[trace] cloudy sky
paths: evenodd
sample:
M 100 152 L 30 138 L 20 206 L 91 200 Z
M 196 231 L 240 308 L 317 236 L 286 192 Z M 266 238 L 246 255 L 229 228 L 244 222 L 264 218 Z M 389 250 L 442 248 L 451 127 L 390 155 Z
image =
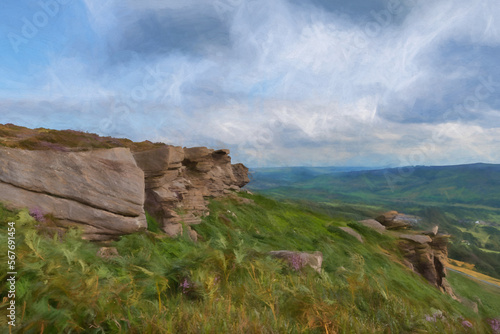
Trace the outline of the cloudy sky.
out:
M 174 145 L 230 148 L 234 159 L 253 167 L 306 165 L 369 166 L 434 165 L 480 162 L 500 163 L 500 3 L 496 0 L 206 0 L 11 0 L 0 3 L 0 123 L 13 123 L 34 128 L 73 129 L 140 140 L 162 141 Z

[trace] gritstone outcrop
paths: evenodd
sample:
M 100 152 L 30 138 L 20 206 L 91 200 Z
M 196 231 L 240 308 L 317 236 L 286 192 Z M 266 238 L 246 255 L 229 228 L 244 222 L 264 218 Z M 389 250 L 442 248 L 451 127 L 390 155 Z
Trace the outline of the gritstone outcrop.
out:
M 432 237 L 425 235 L 402 234 L 398 237 L 400 238 L 399 247 L 405 257 L 407 266 L 424 277 L 424 278 L 443 292 L 448 294 L 456 300 L 456 297 L 446 278 L 447 274 L 446 266 L 448 259 L 448 255 L 447 246 L 450 235 L 438 234 Z
M 0 201 L 15 207 L 37 208 L 44 214 L 50 214 L 54 217 L 53 222 L 59 227 L 81 226 L 83 230 L 85 238 L 93 240 L 103 240 L 146 229 L 147 225 L 144 210 L 144 173 L 137 166 L 129 148 L 117 148 L 84 152 L 64 152 L 44 150 L 35 151 L 7 148 L 0 148 Z
M 66 228 L 72 226 L 82 227 L 85 239 L 94 240 L 109 240 L 125 234 L 147 229 L 145 210 L 159 222 L 163 231 L 171 236 L 179 235 L 185 227 L 194 241 L 198 236 L 188 226 L 200 223 L 202 217 L 208 213 L 207 198 L 222 196 L 239 189 L 249 182 L 247 168 L 241 164 L 232 165 L 228 150 L 215 150 L 204 147 L 186 148 L 158 143 L 145 142 L 137 143 L 127 140 L 68 130 L 62 131 L 42 129 L 29 129 L 13 125 L 0 125 L 0 201 L 14 207 L 40 210 L 42 214 L 50 214 L 57 228 Z
M 208 213 L 207 204 L 207 198 L 218 197 L 228 194 L 231 190 L 236 191 L 249 182 L 248 175 L 248 169 L 242 164 L 231 165 L 231 160 L 229 156 L 229 150 L 215 150 L 204 147 L 186 148 L 175 146 L 166 146 L 133 154 L 139 166 L 145 173 L 145 191 L 146 195 L 145 208 L 160 224 L 165 233 L 174 236 L 182 232 L 184 224 L 193 239 L 197 238 L 188 226 L 200 223 L 202 217 Z

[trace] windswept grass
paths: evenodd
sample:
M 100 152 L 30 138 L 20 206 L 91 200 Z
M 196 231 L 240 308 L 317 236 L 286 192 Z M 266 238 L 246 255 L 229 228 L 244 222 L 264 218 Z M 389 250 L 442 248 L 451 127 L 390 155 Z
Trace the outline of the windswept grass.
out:
M 472 280 L 458 273 L 450 272 L 449 275 L 449 280 L 458 294 L 478 304 L 478 307 L 481 313 L 490 318 L 498 318 L 500 313 L 500 287 L 496 287 L 492 285 L 477 281 L 478 280 Z
M 97 256 L 98 245 L 81 240 L 78 231 L 71 230 L 63 237 L 44 238 L 37 231 L 36 222 L 26 211 L 14 212 L 1 208 L 0 261 L 6 265 L 6 222 L 16 221 L 17 263 L 16 304 L 18 308 L 16 331 L 26 333 L 53 333 L 74 332 L 97 333 L 421 333 L 468 333 L 462 323 L 468 320 L 472 325 L 471 333 L 489 333 L 486 317 L 491 317 L 497 311 L 484 306 L 478 316 L 430 285 L 398 263 L 400 257 L 390 236 L 382 236 L 354 222 L 337 220 L 295 205 L 278 202 L 260 196 L 240 195 L 236 197 L 210 202 L 211 213 L 202 224 L 194 226 L 200 236 L 199 243 L 192 243 L 186 235 L 172 240 L 152 231 L 126 236 L 110 245 L 117 248 L 120 256 L 104 259 Z M 285 263 L 267 256 L 269 251 L 283 249 L 305 251 L 321 251 L 324 256 L 323 270 L 320 274 L 307 267 L 297 271 Z M 365 244 L 360 243 L 337 227 L 350 225 L 364 236 Z M 6 316 L 1 316 L 0 324 L 3 331 L 7 331 Z M 1 309 L 5 311 L 7 299 L 3 297 Z M 2 285 L 1 296 L 6 297 L 6 290 Z M 4 280 L 6 270 L 2 270 L 0 279 Z M 154 222 L 150 220 L 150 227 L 154 229 Z

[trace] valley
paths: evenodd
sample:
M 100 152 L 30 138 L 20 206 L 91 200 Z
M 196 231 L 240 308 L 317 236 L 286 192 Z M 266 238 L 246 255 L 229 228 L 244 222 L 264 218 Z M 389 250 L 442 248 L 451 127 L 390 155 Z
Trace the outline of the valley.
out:
M 350 167 L 348 171 L 340 171 L 333 173 L 301 173 L 303 167 L 278 169 L 271 170 L 261 169 L 251 170 L 252 183 L 248 185 L 249 189 L 278 199 L 295 201 L 315 207 L 334 216 L 358 220 L 390 210 L 414 214 L 423 218 L 419 228 L 423 229 L 438 225 L 440 230 L 453 235 L 450 244 L 450 258 L 472 263 L 478 271 L 500 279 L 500 165 L 484 164 L 469 164 L 471 165 L 393 168 L 372 170 L 365 170 L 359 167 Z M 283 186 L 276 186 L 273 182 L 273 177 L 279 180 L 287 180 Z M 330 171 L 335 169 L 324 168 Z

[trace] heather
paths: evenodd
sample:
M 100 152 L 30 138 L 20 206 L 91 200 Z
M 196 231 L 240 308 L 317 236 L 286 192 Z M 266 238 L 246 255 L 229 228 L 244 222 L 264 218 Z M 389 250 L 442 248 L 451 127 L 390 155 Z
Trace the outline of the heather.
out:
M 166 145 L 161 143 L 153 143 L 149 141 L 136 142 L 123 138 L 103 137 L 96 134 L 85 132 L 70 130 L 55 130 L 42 128 L 32 129 L 12 124 L 0 124 L 0 146 L 32 150 L 46 150 L 66 152 L 69 151 L 87 151 L 95 149 L 106 149 L 118 147 L 127 147 L 134 151 L 142 151 Z

